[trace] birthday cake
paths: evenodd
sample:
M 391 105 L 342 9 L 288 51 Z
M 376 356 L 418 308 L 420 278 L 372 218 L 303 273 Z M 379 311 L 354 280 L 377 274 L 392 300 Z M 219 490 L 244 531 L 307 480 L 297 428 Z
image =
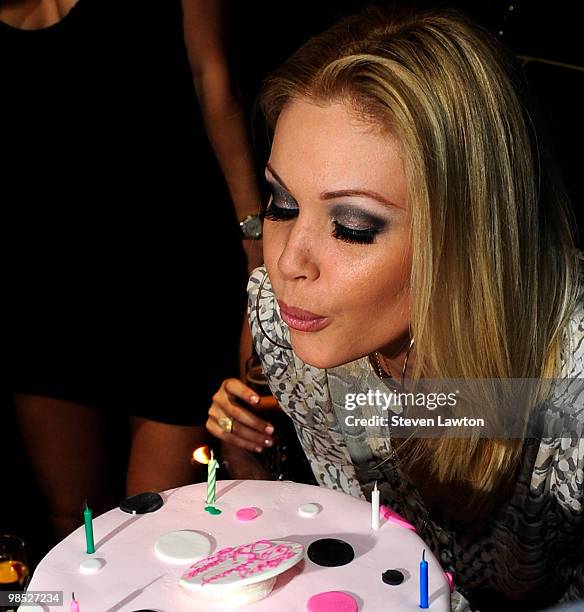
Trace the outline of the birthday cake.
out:
M 117 508 L 92 520 L 96 552 L 86 554 L 86 534 L 83 526 L 64 539 L 39 563 L 29 586 L 28 591 L 64 591 L 66 607 L 73 591 L 82 612 L 154 610 L 168 612 L 199 610 L 216 612 L 239 607 L 260 612 L 364 610 L 402 612 L 417 610 L 420 605 L 420 560 L 424 549 L 427 563 L 429 607 L 434 612 L 450 611 L 450 588 L 440 565 L 415 532 L 386 511 L 377 531 L 371 528 L 371 503 L 332 490 L 293 482 L 253 481 L 218 481 L 213 513 L 206 502 L 207 488 L 205 482 L 162 493 L 163 505 L 153 512 L 132 515 Z M 44 606 L 44 610 L 63 610 L 57 606 Z

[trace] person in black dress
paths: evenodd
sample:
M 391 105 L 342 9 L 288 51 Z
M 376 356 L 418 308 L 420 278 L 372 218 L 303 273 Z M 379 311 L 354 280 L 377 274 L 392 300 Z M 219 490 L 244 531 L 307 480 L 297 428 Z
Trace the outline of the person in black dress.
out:
M 164 489 L 192 482 L 197 475 L 189 460 L 193 449 L 204 441 L 203 424 L 211 395 L 225 376 L 238 374 L 238 345 L 244 310 L 247 269 L 256 266 L 261 248 L 241 238 L 238 221 L 259 211 L 259 195 L 243 114 L 231 87 L 222 28 L 223 8 L 220 0 L 6 0 L 0 3 L 0 89 L 4 311 L 3 340 L 7 384 L 12 391 L 28 453 L 48 502 L 56 533 L 62 537 L 80 524 L 82 499 L 88 498 L 97 513 L 118 503 L 106 479 L 108 456 L 112 454 L 111 419 L 130 414 L 131 443 L 126 494 Z M 202 285 L 199 279 L 211 269 L 213 282 Z

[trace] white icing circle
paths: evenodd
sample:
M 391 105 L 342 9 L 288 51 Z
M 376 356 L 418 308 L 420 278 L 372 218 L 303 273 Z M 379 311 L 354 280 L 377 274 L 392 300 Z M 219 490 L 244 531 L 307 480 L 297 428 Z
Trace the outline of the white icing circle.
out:
M 82 574 L 90 575 L 99 572 L 104 566 L 106 562 L 102 559 L 96 558 L 92 558 L 86 560 L 81 563 L 79 569 Z
M 167 533 L 160 537 L 156 542 L 154 546 L 156 554 L 162 561 L 173 564 L 184 564 L 193 563 L 209 555 L 211 548 L 211 542 L 206 536 L 198 532 L 186 530 L 180 530 Z
M 313 503 L 302 504 L 298 509 L 298 512 L 300 516 L 307 518 L 311 518 L 315 516 L 320 512 L 320 508 L 317 504 Z
M 180 585 L 188 590 L 204 596 L 215 597 L 222 597 L 227 594 L 236 594 L 242 588 L 253 585 L 259 587 L 266 581 L 273 579 L 295 565 L 302 560 L 304 553 L 304 547 L 296 542 L 280 540 L 259 540 L 259 541 L 239 546 L 225 548 L 191 566 L 183 575 L 180 580 Z

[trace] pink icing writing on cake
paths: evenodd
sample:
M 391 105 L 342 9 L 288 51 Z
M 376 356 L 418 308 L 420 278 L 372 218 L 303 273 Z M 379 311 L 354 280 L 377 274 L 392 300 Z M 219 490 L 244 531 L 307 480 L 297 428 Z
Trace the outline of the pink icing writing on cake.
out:
M 219 579 L 236 572 L 241 579 L 269 568 L 278 567 L 282 562 L 297 555 L 290 546 L 263 539 L 255 542 L 237 547 L 227 547 L 193 565 L 187 573 L 185 578 L 192 578 L 230 560 L 233 566 L 224 571 L 202 579 L 202 585 Z

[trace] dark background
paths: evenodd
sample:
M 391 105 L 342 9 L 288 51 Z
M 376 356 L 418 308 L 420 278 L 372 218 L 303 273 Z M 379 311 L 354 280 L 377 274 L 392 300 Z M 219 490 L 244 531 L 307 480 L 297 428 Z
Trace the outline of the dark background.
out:
M 577 3 L 560 2 L 544 3 L 523 0 L 518 2 L 487 2 L 413 3 L 422 6 L 455 6 L 465 10 L 482 22 L 511 48 L 517 55 L 533 59 L 525 60 L 527 77 L 540 102 L 544 121 L 550 134 L 573 206 L 578 226 L 582 227 L 580 166 L 582 158 L 580 147 L 584 136 L 581 121 L 584 68 L 583 49 L 576 32 L 579 20 L 576 16 Z M 231 44 L 234 73 L 246 102 L 248 110 L 252 108 L 255 92 L 264 75 L 276 67 L 306 39 L 324 29 L 339 17 L 355 11 L 369 3 L 355 0 L 275 2 L 245 2 L 231 0 Z M 46 506 L 36 486 L 21 444 L 8 390 L 0 385 L 0 428 L 4 461 L 0 499 L 0 532 L 19 534 L 26 540 L 32 569 L 54 544 L 50 534 Z M 111 425 L 113 457 L 119 468 L 114 475 L 122 498 L 124 466 L 127 458 L 127 426 L 124 419 L 111 414 Z M 265 162 L 264 152 L 258 143 L 258 165 Z

